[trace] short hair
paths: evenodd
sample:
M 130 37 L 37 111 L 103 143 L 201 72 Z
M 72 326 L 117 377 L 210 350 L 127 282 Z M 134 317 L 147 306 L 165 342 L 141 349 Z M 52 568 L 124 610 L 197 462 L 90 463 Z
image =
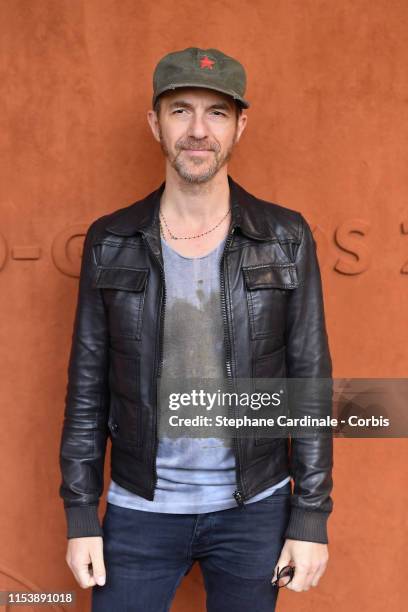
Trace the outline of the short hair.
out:
M 160 113 L 161 101 L 161 95 L 159 95 L 155 102 L 153 109 L 156 113 L 158 117 Z M 238 117 L 242 114 L 243 108 L 234 98 L 234 104 L 236 112 L 236 117 L 238 120 Z

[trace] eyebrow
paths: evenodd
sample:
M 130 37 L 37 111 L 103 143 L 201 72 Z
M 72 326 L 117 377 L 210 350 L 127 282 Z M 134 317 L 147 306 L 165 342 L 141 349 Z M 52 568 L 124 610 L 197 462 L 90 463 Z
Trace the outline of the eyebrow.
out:
M 194 107 L 189 103 L 184 100 L 175 100 L 169 104 L 169 110 L 174 109 L 172 108 L 179 107 L 188 108 L 190 109 Z M 221 109 L 229 111 L 231 111 L 231 107 L 228 103 L 224 102 L 218 102 L 207 107 L 207 110 L 216 109 Z

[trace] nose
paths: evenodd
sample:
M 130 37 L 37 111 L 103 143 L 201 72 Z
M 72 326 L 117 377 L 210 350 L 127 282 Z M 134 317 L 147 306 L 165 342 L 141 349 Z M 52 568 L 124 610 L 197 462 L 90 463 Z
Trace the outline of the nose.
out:
M 192 113 L 192 116 L 188 126 L 188 136 L 198 140 L 206 138 L 209 134 L 208 127 L 204 118 L 203 114 L 197 113 Z

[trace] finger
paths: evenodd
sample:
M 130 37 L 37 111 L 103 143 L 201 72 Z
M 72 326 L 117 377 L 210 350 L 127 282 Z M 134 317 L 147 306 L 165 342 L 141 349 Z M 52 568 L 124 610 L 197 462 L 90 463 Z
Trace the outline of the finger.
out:
M 327 565 L 325 564 L 321 565 L 323 566 L 319 566 L 319 567 L 314 574 L 314 575 L 311 582 L 311 586 L 316 587 L 320 579 L 324 573 L 326 569 Z
M 91 563 L 90 554 L 88 550 L 86 554 L 82 559 L 77 559 L 73 565 L 72 570 L 77 581 L 81 588 L 87 588 L 95 585 L 95 581 L 91 573 L 90 567 Z
M 78 583 L 83 588 L 87 588 L 95 585 L 95 581 L 89 569 L 88 565 L 84 566 L 78 567 L 73 570 Z
M 291 590 L 299 592 L 304 590 L 304 586 L 305 586 L 308 573 L 308 569 L 303 567 L 296 566 L 294 574 L 292 581 L 288 583 L 287 588 Z
M 277 574 L 277 569 L 281 570 L 284 567 L 290 564 L 291 559 L 290 555 L 286 552 L 282 552 L 275 566 L 273 576 L 271 580 L 273 581 L 276 580 Z
M 106 573 L 103 556 L 103 545 L 98 543 L 94 550 L 93 548 L 90 552 L 92 567 L 92 574 L 94 579 L 96 583 L 101 586 L 105 584 L 106 580 Z
M 303 591 L 306 591 L 310 589 L 312 585 L 312 581 L 315 576 L 316 572 L 316 568 L 311 568 L 307 573 L 303 586 Z

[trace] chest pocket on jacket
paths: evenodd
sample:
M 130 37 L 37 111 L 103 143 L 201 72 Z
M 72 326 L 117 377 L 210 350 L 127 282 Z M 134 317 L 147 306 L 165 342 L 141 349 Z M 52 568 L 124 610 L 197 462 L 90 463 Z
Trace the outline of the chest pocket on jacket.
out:
M 96 288 L 103 290 L 103 298 L 107 309 L 109 320 L 109 329 L 111 337 L 124 337 L 139 340 L 141 336 L 144 302 L 147 284 L 148 269 L 141 269 L 107 266 L 98 266 L 95 282 Z
M 286 309 L 291 290 L 299 286 L 297 271 L 295 262 L 286 264 L 265 264 L 254 266 L 242 267 L 245 280 L 251 335 L 251 339 L 258 339 L 273 335 L 279 335 L 283 334 L 286 322 Z

